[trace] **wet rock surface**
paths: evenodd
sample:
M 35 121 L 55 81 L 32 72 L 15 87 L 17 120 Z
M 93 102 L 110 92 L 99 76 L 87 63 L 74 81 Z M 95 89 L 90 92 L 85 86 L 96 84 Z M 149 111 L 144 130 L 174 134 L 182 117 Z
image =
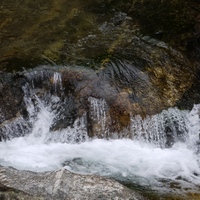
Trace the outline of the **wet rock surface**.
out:
M 199 37 L 199 14 L 200 6 L 198 1 L 191 0 L 169 1 L 165 0 L 161 2 L 156 0 L 144 1 L 106 1 L 91 1 L 83 2 L 78 0 L 73 2 L 60 0 L 56 1 L 25 1 L 17 2 L 11 1 L 1 1 L 0 42 L 0 66 L 1 70 L 13 72 L 34 67 L 40 64 L 46 64 L 55 66 L 62 65 L 69 65 L 73 70 L 77 65 L 95 70 L 86 75 L 82 75 L 76 71 L 65 73 L 65 85 L 72 84 L 71 91 L 78 87 L 76 95 L 80 96 L 79 91 L 84 97 L 92 94 L 98 98 L 107 98 L 106 102 L 113 105 L 110 111 L 112 116 L 124 115 L 114 120 L 123 126 L 129 125 L 127 111 L 144 116 L 148 114 L 155 114 L 168 107 L 177 105 L 183 109 L 190 109 L 192 104 L 198 102 L 199 84 L 199 49 L 198 45 Z M 117 110 L 118 105 L 123 103 L 128 105 Z M 93 85 L 92 89 L 84 85 L 89 83 Z M 108 94 L 112 94 L 110 100 Z M 7 90 L 4 85 L 2 89 Z
M 0 6 L 1 6 L 0 17 L 1 15 L 0 28 L 1 34 L 0 55 L 1 53 L 0 63 L 1 69 L 11 70 L 10 71 L 37 65 L 39 63 L 43 63 L 82 64 L 99 69 L 98 63 L 116 54 L 117 49 L 122 49 L 126 47 L 131 48 L 133 56 L 135 48 L 129 46 L 129 41 L 135 36 L 148 36 L 152 38 L 163 41 L 174 48 L 183 50 L 190 55 L 198 52 L 199 26 L 199 13 L 200 7 L 198 1 L 193 0 L 169 1 L 165 0 L 161 2 L 157 0 L 143 1 L 133 0 L 119 1 L 112 1 L 108 0 L 100 1 L 91 1 L 83 2 L 79 0 L 72 2 L 60 0 L 58 1 L 30 1 L 32 0 L 17 2 L 12 0 L 8 1 L 2 0 Z M 140 53 L 142 58 L 142 50 Z
M 46 1 L 42 2 L 34 1 L 21 1 L 20 4 L 12 1 L 1 1 L 0 42 L 0 66 L 1 70 L 14 72 L 26 68 L 34 67 L 40 64 L 56 65 L 57 64 L 70 65 L 72 69 L 75 65 L 79 65 L 94 69 L 100 74 L 101 78 L 105 76 L 110 78 L 112 83 L 122 90 L 129 90 L 129 94 L 136 103 L 135 107 L 140 114 L 142 109 L 144 113 L 150 114 L 170 106 L 174 106 L 178 100 L 180 105 L 184 109 L 182 97 L 187 98 L 189 93 L 191 95 L 190 89 L 193 85 L 192 91 L 196 88 L 200 80 L 195 78 L 199 70 L 198 60 L 199 16 L 198 12 L 200 8 L 198 1 L 166 1 L 158 2 L 157 0 L 145 1 L 89 1 L 86 3 L 79 1 L 72 2 L 59 0 L 60 1 Z M 143 105 L 141 109 L 138 105 L 141 101 Z M 198 99 L 193 94 L 194 102 Z M 136 91 L 131 88 L 138 87 Z M 155 98 L 157 107 L 154 104 Z
M 13 168 L 7 167 L 0 167 L 0 182 L 1 196 L 8 197 L 12 198 L 12 196 L 20 199 L 25 198 L 30 199 L 30 198 L 38 200 L 41 199 L 55 199 L 62 200 L 81 199 L 79 200 L 88 199 L 110 199 L 139 200 L 145 200 L 145 198 L 115 181 L 107 178 L 96 176 L 89 175 L 89 176 L 75 174 L 68 171 L 69 170 L 63 169 L 58 171 L 38 173 L 34 172 L 17 170 Z
M 1 81 L 0 86 L 1 94 L 0 101 L 2 106 L 1 107 L 1 123 L 6 120 L 8 120 L 17 116 L 18 111 L 19 113 L 20 108 L 22 108 L 23 94 L 21 86 L 22 86 L 21 79 L 18 77 L 12 74 L 1 74 Z
M 106 65 L 107 67 L 97 71 L 81 67 L 57 67 L 43 66 L 28 71 L 18 72 L 14 74 L 6 73 L 2 73 L 2 83 L 1 92 L 3 94 L 1 98 L 2 104 L 0 105 L 1 111 L 1 139 L 10 139 L 9 135 L 22 136 L 31 130 L 33 122 L 36 118 L 37 113 L 40 111 L 40 101 L 44 102 L 44 106 L 49 106 L 49 108 L 55 115 L 51 128 L 51 131 L 61 130 L 74 125 L 75 120 L 86 115 L 87 132 L 90 137 L 106 138 L 111 137 L 113 133 L 123 134 L 119 137 L 128 137 L 130 130 L 130 126 L 131 116 L 140 115 L 143 117 L 161 112 L 162 110 L 175 105 L 181 98 L 185 91 L 190 88 L 192 76 L 188 72 L 183 70 L 181 64 L 177 63 L 169 63 L 176 66 L 176 68 L 169 68 L 168 62 L 164 63 L 165 68 L 159 68 L 149 67 L 145 72 L 127 61 L 122 61 L 116 60 Z M 180 73 L 184 74 L 185 79 L 179 80 Z M 6 128 L 7 124 L 12 125 L 14 132 L 10 128 Z M 29 113 L 30 105 L 34 111 Z M 102 114 L 100 110 L 104 110 Z

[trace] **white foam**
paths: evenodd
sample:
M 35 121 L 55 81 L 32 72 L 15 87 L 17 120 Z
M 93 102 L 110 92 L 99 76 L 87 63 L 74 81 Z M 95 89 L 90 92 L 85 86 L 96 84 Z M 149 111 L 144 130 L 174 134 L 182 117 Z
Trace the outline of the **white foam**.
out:
M 24 169 L 38 171 L 45 171 L 58 169 L 62 167 L 62 163 L 66 162 L 67 168 L 72 171 L 80 173 L 95 174 L 106 175 L 116 177 L 123 180 L 123 177 L 127 177 L 133 181 L 137 181 L 137 177 L 143 178 L 153 182 L 156 184 L 158 179 L 166 179 L 175 180 L 179 178 L 187 180 L 187 182 L 191 182 L 195 185 L 200 184 L 200 176 L 197 176 L 200 172 L 198 155 L 195 154 L 183 144 L 174 145 L 174 147 L 170 149 L 163 149 L 127 139 L 117 140 L 103 140 L 97 139 L 78 144 L 64 143 L 38 143 L 37 140 L 32 140 L 28 137 L 21 138 L 18 138 L 2 143 L 0 147 L 0 156 L 1 164 L 6 165 L 11 165 L 19 169 Z
M 81 143 L 70 143 L 71 141 L 65 138 L 76 135 L 77 130 L 82 131 L 86 138 L 86 128 L 84 124 L 84 117 L 74 124 L 74 128 L 69 128 L 52 133 L 49 132 L 54 115 L 49 108 L 39 105 L 40 109 L 33 127 L 32 133 L 24 137 L 15 138 L 11 140 L 0 143 L 0 165 L 11 166 L 22 169 L 37 171 L 47 171 L 62 168 L 64 163 L 66 168 L 72 171 L 80 173 L 104 175 L 114 177 L 121 180 L 127 180 L 144 185 L 151 184 L 151 188 L 164 185 L 163 180 L 167 180 L 179 182 L 184 187 L 188 187 L 193 188 L 200 185 L 200 169 L 199 156 L 196 152 L 198 151 L 198 142 L 200 126 L 199 111 L 200 105 L 195 105 L 191 112 L 184 112 L 184 123 L 188 123 L 187 127 L 189 136 L 186 142 L 177 142 L 170 148 L 161 148 L 157 145 L 153 143 L 148 143 L 143 140 L 118 139 L 114 140 L 95 139 L 86 141 Z M 177 112 L 176 109 L 172 111 Z M 136 129 L 134 131 L 140 131 Z M 53 136 L 52 134 L 58 134 Z

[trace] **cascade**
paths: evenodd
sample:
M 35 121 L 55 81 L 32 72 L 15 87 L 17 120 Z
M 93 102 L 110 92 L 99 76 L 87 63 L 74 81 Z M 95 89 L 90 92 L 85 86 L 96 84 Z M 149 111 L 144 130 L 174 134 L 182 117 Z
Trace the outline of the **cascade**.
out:
M 95 125 L 96 127 L 96 131 L 95 135 L 97 135 L 102 138 L 107 138 L 109 135 L 109 128 L 108 130 L 106 119 L 107 119 L 106 112 L 108 108 L 106 107 L 108 107 L 104 99 L 98 99 L 93 97 L 89 97 L 89 99 L 88 99 L 90 104 L 89 111 L 90 118 L 91 122 L 90 123 Z
M 188 112 L 186 111 L 180 111 L 179 109 L 175 108 L 171 108 L 167 110 L 165 110 L 161 113 L 153 116 L 149 116 L 144 119 L 143 119 L 139 116 L 132 117 L 131 121 L 132 123 L 132 131 L 131 129 L 133 139 L 141 140 L 148 143 L 152 143 L 156 145 L 162 147 L 160 148 L 170 147 L 175 143 L 181 141 L 181 142 L 185 142 L 188 138 L 188 125 L 187 120 L 188 122 L 187 116 Z
M 200 163 L 199 159 L 200 145 L 200 104 L 195 105 L 191 111 L 187 110 L 180 110 L 177 108 L 170 108 L 161 112 L 161 113 L 143 118 L 138 115 L 131 117 L 130 130 L 130 135 L 126 138 L 114 137 L 108 128 L 110 117 L 107 111 L 109 107 L 104 99 L 88 96 L 88 109 L 78 115 L 73 105 L 74 98 L 69 92 L 66 96 L 62 81 L 62 75 L 57 71 L 43 71 L 31 72 L 26 74 L 27 82 L 23 85 L 24 103 L 27 112 L 25 116 L 19 116 L 10 121 L 5 121 L 0 128 L 0 132 L 3 140 L 0 144 L 0 165 L 11 166 L 21 169 L 26 169 L 36 171 L 45 171 L 58 169 L 64 167 L 76 173 L 92 174 L 96 174 L 113 177 L 118 180 L 125 181 L 127 180 L 132 183 L 146 186 L 150 185 L 154 189 L 166 187 L 170 190 L 168 182 L 173 181 L 179 184 L 181 188 L 188 188 L 192 189 L 197 188 L 200 183 Z M 89 136 L 89 126 L 95 126 L 96 134 L 100 139 Z M 61 126 L 64 122 L 68 126 Z

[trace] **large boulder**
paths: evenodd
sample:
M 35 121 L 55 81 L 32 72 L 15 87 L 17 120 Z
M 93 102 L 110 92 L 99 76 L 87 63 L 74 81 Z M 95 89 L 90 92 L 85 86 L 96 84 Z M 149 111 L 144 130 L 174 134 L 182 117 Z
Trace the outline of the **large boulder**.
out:
M 12 72 L 12 75 L 2 72 L 0 88 L 1 94 L 1 123 L 14 120 L 20 116 L 26 118 L 27 114 L 24 103 L 22 86 L 34 80 L 36 94 L 42 98 L 50 91 L 51 94 L 56 92 L 51 88 L 54 84 L 53 73 L 57 71 L 62 74 L 63 91 L 56 95 L 62 97 L 63 112 L 54 124 L 52 130 L 61 129 L 73 125 L 75 119 L 87 111 L 89 119 L 89 131 L 91 136 L 98 129 L 99 123 L 92 116 L 91 98 L 101 99 L 105 101 L 106 125 L 105 132 L 119 132 L 125 129 L 129 129 L 130 117 L 138 114 L 144 117 L 158 113 L 169 107 L 178 106 L 182 109 L 191 109 L 194 103 L 199 103 L 199 12 L 200 8 L 198 1 L 192 0 L 169 1 L 165 0 L 161 2 L 157 0 L 140 1 L 136 0 L 116 1 L 108 0 L 84 2 L 80 0 L 73 2 L 60 0 L 56 1 L 22 1 L 21 4 L 13 0 L 7 1 L 3 0 L 1 4 L 0 23 L 0 56 L 0 67 L 2 71 Z M 35 69 L 31 73 L 35 78 L 30 78 L 26 69 L 45 63 L 56 66 L 57 70 L 53 69 L 45 70 L 48 75 L 43 81 L 42 76 L 37 77 L 42 70 Z M 60 65 L 71 66 L 67 69 L 60 70 Z
M 103 138 L 112 137 L 113 133 L 122 133 L 122 137 L 128 137 L 130 132 L 130 127 L 131 117 L 138 115 L 144 117 L 158 113 L 162 110 L 175 105 L 181 98 L 185 92 L 190 88 L 193 77 L 189 72 L 182 64 L 189 64 L 188 60 L 182 58 L 180 53 L 175 52 L 176 54 L 168 58 L 166 53 L 162 53 L 163 58 L 152 58 L 151 62 L 144 62 L 144 66 L 139 67 L 134 63 L 119 59 L 107 62 L 103 69 L 97 71 L 80 67 L 66 67 L 56 68 L 44 66 L 36 69 L 20 72 L 14 74 L 6 73 L 2 73 L 1 91 L 0 104 L 1 119 L 0 130 L 1 139 L 9 139 L 16 136 L 21 136 L 31 131 L 32 125 L 37 118 L 37 114 L 41 109 L 40 105 L 42 101 L 44 106 L 48 106 L 54 116 L 50 131 L 60 130 L 74 125 L 76 119 L 80 118 L 86 115 L 86 120 L 87 132 L 90 137 L 96 137 Z M 163 69 L 160 64 L 157 68 L 151 63 L 162 61 Z M 161 53 L 159 48 L 155 46 L 154 50 Z M 151 44 L 148 49 L 152 49 Z M 150 52 L 145 55 L 150 56 Z M 162 60 L 165 55 L 166 60 Z M 178 79 L 181 74 L 182 79 Z M 173 62 L 169 59 L 174 59 Z
M 14 197 L 18 199 L 33 199 L 37 200 L 41 199 L 72 200 L 76 199 L 81 200 L 113 199 L 130 200 L 143 200 L 147 199 L 130 189 L 113 180 L 103 177 L 92 175 L 81 175 L 72 173 L 65 169 L 58 170 L 58 171 L 38 173 L 34 172 L 26 171 L 22 171 L 9 167 L 0 167 L 0 197 L 10 199 Z

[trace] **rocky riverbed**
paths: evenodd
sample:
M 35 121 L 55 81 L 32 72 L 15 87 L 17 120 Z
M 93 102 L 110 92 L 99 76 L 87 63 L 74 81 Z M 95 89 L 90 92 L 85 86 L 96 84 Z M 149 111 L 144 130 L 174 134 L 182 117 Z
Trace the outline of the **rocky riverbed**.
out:
M 87 113 L 88 125 L 87 131 L 90 137 L 111 137 L 107 134 L 116 132 L 123 137 L 129 137 L 131 116 L 139 115 L 143 118 L 160 112 L 164 109 L 176 106 L 182 109 L 191 109 L 194 104 L 200 103 L 200 25 L 200 2 L 196 0 L 162 0 L 122 0 L 90 0 L 86 2 L 80 0 L 72 1 L 56 0 L 42 1 L 22 0 L 18 1 L 10 0 L 1 0 L 0 5 L 0 139 L 4 140 L 12 138 L 6 130 L 7 124 L 16 125 L 16 137 L 26 135 L 32 127 L 29 122 L 30 118 L 26 100 L 27 96 L 38 111 L 36 96 L 48 103 L 50 97 L 55 96 L 60 97 L 59 106 L 54 102 L 52 108 L 58 115 L 51 128 L 52 132 L 74 125 L 74 121 Z M 94 179 L 98 182 L 102 180 L 114 187 L 120 188 L 116 194 L 126 199 L 129 198 L 130 191 L 117 183 L 98 177 L 90 177 L 72 174 L 65 170 L 56 172 L 40 174 L 15 170 L 11 168 L 2 168 L 3 173 L 12 174 L 22 180 L 24 175 L 28 174 L 36 179 L 41 176 L 47 177 L 51 176 L 53 183 L 58 183 L 55 177 L 61 173 L 61 177 L 70 176 L 76 177 L 77 181 Z M 41 181 L 38 187 L 41 192 L 35 195 L 28 181 L 26 191 L 20 188 L 10 189 L 11 177 L 5 175 L 10 182 L 7 186 L 3 181 L 0 187 L 4 192 L 2 198 L 12 199 L 16 195 L 21 195 L 16 198 L 45 198 L 50 194 L 45 190 L 46 185 Z M 93 105 L 100 105 L 98 100 L 91 104 L 94 98 L 102 101 L 101 105 L 105 112 L 100 119 L 92 113 L 97 108 Z M 198 195 L 188 194 L 188 199 L 198 199 Z M 80 190 L 81 194 L 90 195 L 88 191 Z M 60 104 L 64 109 L 61 114 L 59 108 Z M 20 120 L 24 121 L 23 125 L 18 126 Z M 110 198 L 110 193 L 106 193 L 105 198 Z M 50 195 L 60 195 L 57 192 Z M 100 188 L 94 187 L 95 192 Z M 61 181 L 59 185 L 63 191 Z M 103 198 L 99 196 L 94 197 Z

